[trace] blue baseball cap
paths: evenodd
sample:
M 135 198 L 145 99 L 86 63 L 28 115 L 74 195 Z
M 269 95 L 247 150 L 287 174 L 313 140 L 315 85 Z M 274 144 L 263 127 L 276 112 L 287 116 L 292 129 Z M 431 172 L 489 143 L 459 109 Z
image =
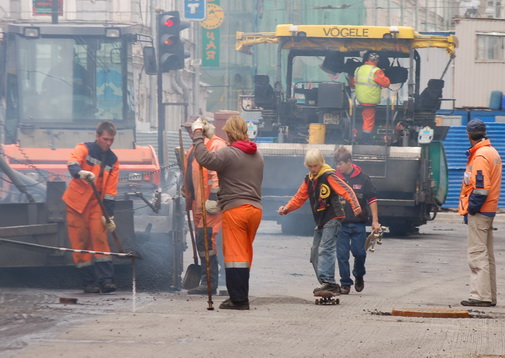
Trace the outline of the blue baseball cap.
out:
M 466 129 L 468 133 L 486 133 L 486 127 L 485 123 L 481 120 L 477 118 L 476 118 L 469 121 Z

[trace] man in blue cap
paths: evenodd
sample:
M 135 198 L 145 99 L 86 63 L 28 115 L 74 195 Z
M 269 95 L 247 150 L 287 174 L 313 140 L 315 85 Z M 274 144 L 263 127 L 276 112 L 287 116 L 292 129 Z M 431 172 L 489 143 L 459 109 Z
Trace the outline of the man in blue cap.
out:
M 471 146 L 467 151 L 468 159 L 460 193 L 459 214 L 463 215 L 468 226 L 468 262 L 471 270 L 470 281 L 470 298 L 460 302 L 464 306 L 473 306 L 484 307 L 495 306 L 497 301 L 496 269 L 493 245 L 493 221 L 497 211 L 501 187 L 502 165 L 500 156 L 487 137 L 485 123 L 479 119 L 472 119 L 467 126 L 467 133 Z

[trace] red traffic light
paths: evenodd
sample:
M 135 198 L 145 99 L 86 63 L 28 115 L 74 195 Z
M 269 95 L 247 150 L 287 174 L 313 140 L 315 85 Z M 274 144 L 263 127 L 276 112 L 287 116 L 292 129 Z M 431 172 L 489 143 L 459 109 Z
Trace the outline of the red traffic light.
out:
M 160 25 L 168 31 L 173 29 L 175 30 L 180 23 L 180 18 L 174 14 L 170 13 L 168 14 L 163 14 L 161 17 Z
M 173 19 L 170 18 L 166 20 L 163 24 L 165 26 L 169 27 L 173 27 L 175 23 L 174 23 Z

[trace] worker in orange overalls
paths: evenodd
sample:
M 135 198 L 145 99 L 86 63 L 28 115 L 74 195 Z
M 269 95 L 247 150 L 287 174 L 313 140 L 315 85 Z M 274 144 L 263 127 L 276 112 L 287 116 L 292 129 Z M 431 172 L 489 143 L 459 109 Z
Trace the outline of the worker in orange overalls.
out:
M 67 205 L 67 223 L 70 242 L 72 248 L 78 250 L 110 251 L 107 236 L 107 231 L 112 232 L 116 227 L 113 219 L 115 199 L 117 191 L 119 164 L 117 156 L 110 149 L 117 132 L 113 123 L 105 121 L 97 125 L 95 142 L 89 142 L 78 144 L 72 152 L 67 164 L 73 178 L 62 198 Z M 116 290 L 116 286 L 113 280 L 114 269 L 110 255 L 73 252 L 73 259 L 81 277 L 85 293 L 108 293 Z M 94 183 L 101 197 L 110 220 L 107 224 L 90 182 Z
M 492 145 L 487 136 L 485 123 L 479 119 L 473 119 L 467 123 L 468 138 L 471 146 L 467 151 L 468 159 L 460 193 L 459 214 L 464 216 L 465 221 L 468 225 L 468 245 L 467 252 L 468 264 L 471 270 L 470 281 L 470 298 L 460 302 L 464 306 L 490 307 L 496 305 L 497 299 L 496 266 L 494 252 L 493 222 L 497 212 L 500 195 L 502 175 L 502 162 L 499 153 Z
M 186 156 L 186 161 L 185 166 L 186 170 L 184 188 L 186 203 L 186 210 L 192 210 L 194 225 L 196 229 L 196 243 L 198 252 L 202 265 L 202 271 L 204 274 L 198 287 L 188 290 L 188 294 L 208 294 L 207 281 L 207 275 L 205 253 L 204 230 L 204 226 L 203 222 L 200 177 L 200 166 L 194 157 L 193 149 L 195 147 L 191 146 Z M 204 195 L 206 215 L 206 223 L 208 230 L 208 238 L 212 239 L 209 245 L 210 273 L 211 290 L 213 294 L 217 294 L 219 272 L 218 265 L 218 252 L 216 242 L 216 238 L 221 229 L 222 215 L 217 203 L 217 193 L 219 190 L 219 183 L 217 174 L 215 171 L 202 168 L 204 181 Z M 214 126 L 207 122 L 204 141 L 205 146 L 209 152 L 214 152 L 222 148 L 227 147 L 226 141 L 214 134 L 215 130 Z M 191 126 L 198 117 L 193 115 L 189 120 L 182 125 L 188 132 L 192 138 Z
M 382 87 L 387 88 L 390 84 L 390 79 L 384 75 L 384 71 L 377 66 L 379 62 L 379 57 L 378 53 L 371 51 L 367 51 L 363 58 L 365 62 L 355 70 L 354 75 L 351 81 L 351 86 L 354 85 L 355 89 L 356 99 L 363 107 L 362 115 L 363 119 L 362 132 L 360 136 L 359 143 L 366 144 L 370 143 L 375 122 L 376 105 L 380 103 L 381 99 L 381 91 Z

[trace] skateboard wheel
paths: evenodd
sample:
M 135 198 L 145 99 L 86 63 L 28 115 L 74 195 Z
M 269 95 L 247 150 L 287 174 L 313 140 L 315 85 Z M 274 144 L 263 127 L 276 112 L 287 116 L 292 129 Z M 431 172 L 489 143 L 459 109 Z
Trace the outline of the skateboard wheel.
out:
M 320 301 L 319 303 L 319 299 L 316 299 L 315 302 L 316 305 L 319 305 Z
M 337 305 L 341 302 L 340 301 L 339 299 L 336 299 L 336 303 Z

